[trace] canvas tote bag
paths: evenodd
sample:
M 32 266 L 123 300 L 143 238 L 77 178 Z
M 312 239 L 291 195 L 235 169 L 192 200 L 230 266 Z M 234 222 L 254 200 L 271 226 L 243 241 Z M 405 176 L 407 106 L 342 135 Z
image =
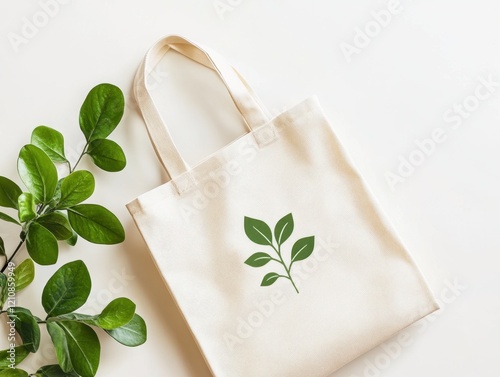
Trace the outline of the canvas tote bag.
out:
M 345 153 L 324 115 L 316 98 L 310 98 L 272 119 L 267 116 L 260 103 L 241 76 L 217 54 L 178 36 L 170 36 L 161 40 L 150 49 L 138 71 L 135 82 L 135 94 L 154 148 L 169 177 L 168 182 L 134 200 L 128 207 L 192 333 L 214 377 L 324 377 L 387 339 L 405 327 L 437 309 L 437 304 L 415 264 L 376 204 L 367 188 Z M 188 166 L 179 153 L 148 91 L 147 76 L 170 48 L 199 63 L 213 69 L 221 78 L 248 128 L 246 134 L 194 166 Z

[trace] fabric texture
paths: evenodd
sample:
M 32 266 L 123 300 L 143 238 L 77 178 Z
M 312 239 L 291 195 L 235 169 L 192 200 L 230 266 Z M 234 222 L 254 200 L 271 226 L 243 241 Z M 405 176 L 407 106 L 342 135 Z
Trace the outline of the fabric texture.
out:
M 380 209 L 339 143 L 316 98 L 308 99 L 270 120 L 260 102 L 239 73 L 214 52 L 178 36 L 168 36 L 154 45 L 139 68 L 135 82 L 135 94 L 153 144 L 161 163 L 168 173 L 169 181 L 131 202 L 128 207 L 168 287 L 192 332 L 214 376 L 221 377 L 325 377 L 439 307 L 411 257 Z M 179 154 L 148 91 L 146 77 L 170 48 L 216 71 L 221 77 L 249 129 L 248 133 L 194 166 L 189 168 Z

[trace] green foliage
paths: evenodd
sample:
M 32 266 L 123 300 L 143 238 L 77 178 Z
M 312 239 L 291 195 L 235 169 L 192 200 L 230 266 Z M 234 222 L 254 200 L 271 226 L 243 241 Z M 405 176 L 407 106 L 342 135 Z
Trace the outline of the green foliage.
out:
M 35 377 L 78 377 L 78 375 L 73 371 L 68 372 L 64 372 L 59 365 L 49 365 L 42 367 L 32 376 Z
M 29 377 L 28 373 L 26 371 L 16 368 L 7 368 L 9 369 L 0 370 L 0 377 Z
M 101 84 L 91 90 L 80 110 L 80 127 L 86 139 L 86 144 L 74 166 L 66 157 L 63 134 L 49 127 L 41 125 L 33 130 L 30 143 L 21 148 L 17 163 L 19 176 L 25 187 L 24 191 L 13 181 L 5 177 L 0 177 L 0 205 L 15 213 L 0 212 L 0 220 L 21 226 L 20 243 L 9 256 L 3 240 L 0 236 L 0 256 L 4 262 L 0 275 L 0 315 L 6 313 L 22 343 L 15 348 L 14 367 L 30 354 L 38 351 L 41 339 L 40 325 L 45 324 L 55 349 L 58 364 L 42 366 L 34 373 L 30 374 L 23 370 L 12 368 L 9 350 L 0 351 L 0 377 L 92 377 L 96 375 L 100 360 L 100 343 L 94 328 L 107 333 L 117 341 L 127 346 L 134 347 L 144 343 L 148 337 L 145 321 L 136 313 L 136 305 L 128 298 L 118 298 L 112 301 L 97 316 L 74 312 L 84 305 L 90 295 L 91 281 L 89 272 L 83 261 L 79 260 L 67 263 L 59 268 L 46 283 L 42 293 L 42 305 L 47 315 L 45 321 L 38 318 L 28 308 L 14 307 L 3 309 L 9 290 L 18 292 L 28 287 L 35 279 L 35 264 L 50 265 L 57 263 L 59 250 L 59 240 L 75 247 L 79 236 L 90 242 L 98 244 L 118 244 L 126 238 L 123 226 L 114 214 L 101 205 L 84 203 L 95 191 L 95 180 L 93 174 L 85 170 L 75 170 L 85 154 L 101 169 L 111 172 L 121 171 L 126 166 L 126 158 L 121 147 L 115 142 L 107 139 L 121 120 L 124 109 L 124 97 L 120 89 L 110 84 Z M 15 267 L 11 262 L 24 243 L 30 257 Z M 67 166 L 68 173 L 60 177 L 59 173 Z M 56 164 L 64 165 L 57 169 Z
M 29 224 L 29 227 L 27 237 L 27 244 L 26 244 L 28 252 L 33 261 L 41 265 L 51 265 L 56 263 L 58 258 L 58 245 L 56 237 L 47 229 L 43 226 L 36 222 Z
M 40 329 L 36 319 L 32 314 L 30 310 L 20 307 L 11 307 L 8 311 L 8 315 L 10 320 L 15 323 L 15 329 L 22 339 L 23 343 L 28 351 L 33 353 L 37 351 L 40 343 Z
M 113 85 L 107 84 L 100 84 L 91 90 L 84 102 L 81 108 L 80 115 L 80 127 L 88 142 L 91 142 L 98 139 L 105 139 L 112 133 L 122 118 L 124 110 L 124 96 L 120 89 Z
M 70 208 L 86 200 L 93 194 L 95 187 L 95 183 L 94 176 L 90 172 L 83 170 L 79 171 L 75 171 L 62 180 L 61 189 L 61 196 L 57 204 L 58 209 Z
M 0 177 L 0 206 L 5 207 L 14 208 L 12 209 L 17 209 L 18 203 L 18 198 L 20 194 L 21 196 L 22 191 L 16 183 L 5 177 Z
M 261 286 L 269 286 L 273 284 L 280 278 L 284 278 L 290 281 L 297 293 L 299 293 L 291 274 L 291 270 L 292 266 L 295 262 L 307 259 L 312 253 L 314 249 L 314 243 L 315 237 L 313 236 L 302 238 L 295 242 L 292 248 L 289 264 L 285 263 L 282 254 L 281 246 L 289 239 L 293 232 L 294 228 L 294 222 L 292 214 L 290 213 L 279 220 L 274 228 L 274 239 L 276 242 L 276 246 L 274 245 L 273 236 L 271 229 L 264 221 L 248 217 L 244 217 L 244 229 L 248 238 L 256 244 L 270 246 L 276 253 L 278 258 L 273 258 L 269 254 L 262 252 L 258 252 L 251 255 L 244 263 L 252 267 L 261 267 L 267 265 L 270 261 L 274 261 L 282 265 L 286 273 L 285 275 L 281 275 L 275 272 L 271 272 L 266 274 L 261 282 Z
M 126 165 L 126 157 L 121 147 L 115 141 L 104 139 L 98 139 L 90 142 L 88 153 L 91 157 L 96 165 L 102 169 L 109 172 L 117 172 L 123 170 Z
M 46 312 L 48 317 L 56 316 L 69 313 L 81 307 L 87 300 L 91 290 L 91 280 L 89 272 L 85 264 L 80 259 L 66 264 L 57 270 L 53 276 L 48 281 L 43 290 L 42 297 L 42 304 Z
M 27 222 L 33 219 L 37 216 L 34 196 L 30 193 L 22 193 L 18 199 L 18 213 L 19 219 L 22 223 Z
M 147 339 L 147 331 L 146 324 L 143 318 L 136 314 L 135 314 L 132 320 L 127 324 L 116 329 L 112 330 L 106 330 L 107 333 L 117 341 L 122 344 L 129 347 L 135 347 L 141 345 L 145 343 Z
M 125 232 L 123 227 L 115 215 L 105 208 L 99 205 L 89 204 L 81 204 L 68 209 L 68 216 L 71 225 L 77 234 L 89 241 L 98 244 L 116 244 L 124 241 L 125 237 Z
M 18 160 L 18 172 L 21 179 L 30 192 L 34 197 L 37 204 L 40 203 L 46 204 L 51 200 L 55 193 L 58 180 L 58 176 L 56 167 L 44 151 L 34 145 L 28 144 L 21 149 Z
M 15 281 L 15 291 L 18 292 L 22 290 L 28 286 L 32 283 L 35 277 L 35 269 L 34 265 L 33 260 L 28 258 L 18 265 L 16 267 L 14 271 Z
M 64 147 L 64 139 L 63 135 L 59 132 L 49 127 L 45 126 L 38 126 L 32 133 L 31 140 L 31 144 L 36 146 L 43 150 L 52 161 L 57 163 L 68 162 L 65 156 Z

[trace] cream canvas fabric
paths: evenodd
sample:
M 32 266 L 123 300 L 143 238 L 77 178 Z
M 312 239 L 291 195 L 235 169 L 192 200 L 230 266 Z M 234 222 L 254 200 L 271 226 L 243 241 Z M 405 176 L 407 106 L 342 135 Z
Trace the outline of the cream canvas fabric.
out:
M 325 377 L 419 319 L 437 309 L 437 304 L 414 262 L 381 212 L 356 170 L 352 165 L 326 119 L 316 98 L 310 98 L 272 119 L 268 118 L 259 101 L 239 74 L 217 54 L 177 36 L 170 36 L 153 45 L 139 69 L 135 81 L 135 94 L 153 144 L 161 163 L 169 175 L 169 181 L 130 203 L 128 207 L 150 250 L 159 270 L 185 318 L 214 376 L 221 377 Z M 248 133 L 190 168 L 179 154 L 148 92 L 146 77 L 170 48 L 216 71 L 220 76 L 248 127 Z

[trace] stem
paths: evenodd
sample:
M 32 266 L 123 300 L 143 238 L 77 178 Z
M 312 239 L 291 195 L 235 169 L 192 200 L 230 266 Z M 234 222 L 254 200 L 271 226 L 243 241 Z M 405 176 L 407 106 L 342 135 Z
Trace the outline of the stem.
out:
M 12 260 L 23 245 L 25 241 L 25 238 L 22 238 L 20 242 L 17 247 L 13 253 L 6 261 L 4 265 L 1 270 L 2 274 L 4 272 L 8 265 Z
M 293 286 L 297 293 L 299 293 L 299 292 L 291 276 L 290 271 L 290 270 L 285 263 L 281 255 L 281 248 L 279 244 L 277 249 L 272 243 L 271 245 L 272 247 L 276 252 L 277 253 L 281 263 L 285 269 L 287 276 L 284 277 L 286 277 L 290 280 Z
M 89 142 L 87 142 L 82 152 L 77 161 L 73 167 L 72 169 L 71 167 L 71 165 L 68 161 L 69 168 L 70 166 L 69 172 L 70 174 L 73 173 L 85 154 L 87 153 L 87 147 L 89 146 Z

